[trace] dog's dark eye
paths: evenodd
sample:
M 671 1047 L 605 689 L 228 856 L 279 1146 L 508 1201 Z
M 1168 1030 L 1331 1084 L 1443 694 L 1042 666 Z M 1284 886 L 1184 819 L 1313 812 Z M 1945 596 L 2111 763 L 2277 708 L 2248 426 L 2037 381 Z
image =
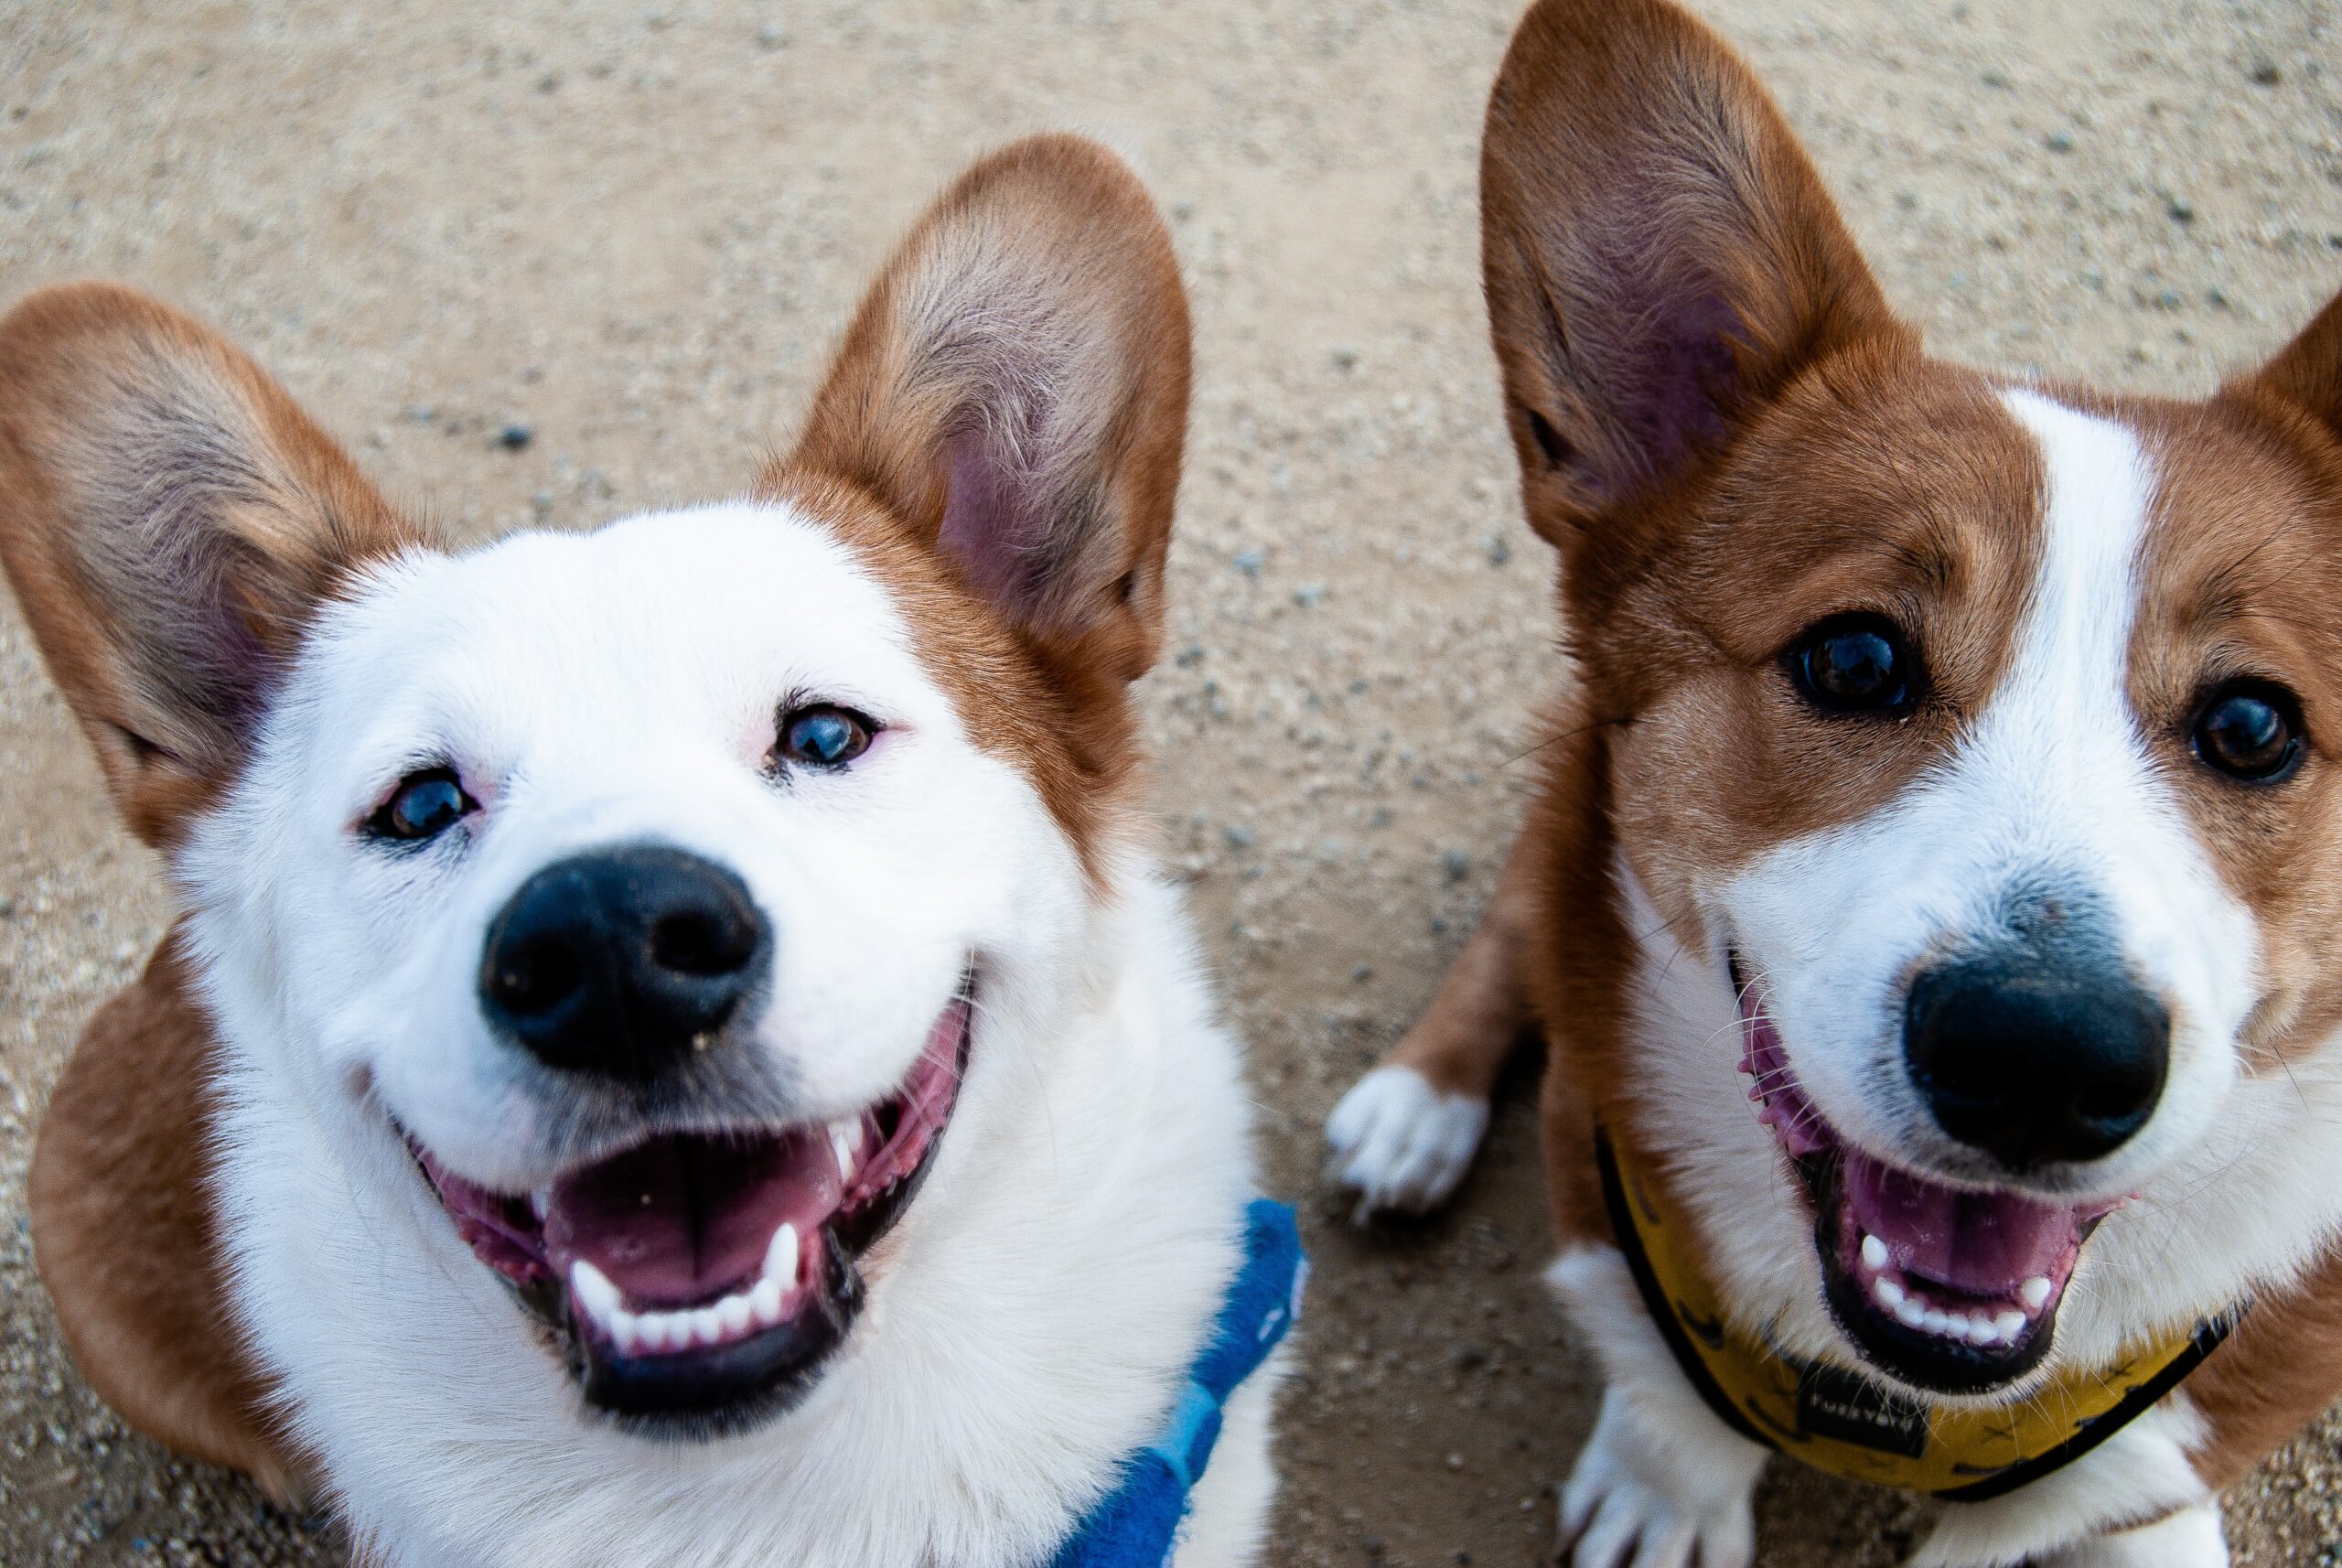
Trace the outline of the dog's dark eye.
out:
M 417 842 L 435 837 L 478 806 L 464 789 L 453 769 L 442 768 L 415 772 L 403 779 L 391 796 L 365 822 L 365 831 L 373 837 L 400 842 Z
M 1897 714 L 1908 707 L 1917 695 L 1917 660 L 1897 628 L 1881 617 L 1861 615 L 1833 618 L 1812 628 L 1792 647 L 1787 659 L 1791 678 L 1803 696 L 1817 707 L 1834 713 Z
M 774 760 L 824 768 L 841 768 L 861 756 L 870 745 L 876 726 L 869 719 L 850 710 L 832 704 L 812 704 L 784 713 L 779 724 Z
M 2290 776 L 2298 767 L 2304 750 L 2297 705 L 2291 693 L 2269 682 L 2238 682 L 2217 689 L 2200 707 L 2194 725 L 2193 743 L 2197 756 L 2209 766 L 2234 778 L 2255 783 L 2274 783 Z

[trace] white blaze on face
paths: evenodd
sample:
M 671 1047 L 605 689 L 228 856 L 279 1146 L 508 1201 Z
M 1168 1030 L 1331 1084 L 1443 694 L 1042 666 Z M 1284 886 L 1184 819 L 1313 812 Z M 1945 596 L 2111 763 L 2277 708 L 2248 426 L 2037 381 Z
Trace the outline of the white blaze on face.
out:
M 2171 1009 L 2175 1028 L 2171 1073 L 2161 1105 L 2147 1127 L 2105 1162 L 2104 1184 L 2116 1194 L 2182 1155 L 2200 1137 L 2237 1070 L 2232 1037 L 2251 1006 L 2254 943 L 2251 918 L 2220 883 L 2130 703 L 2127 674 L 2141 587 L 2139 564 L 2155 493 L 2152 462 L 2134 431 L 2022 389 L 2002 394 L 2009 413 L 2038 445 L 2045 480 L 2039 565 L 2004 675 L 1948 759 L 1874 815 L 1780 845 L 1716 891 L 1714 903 L 1750 966 L 1768 980 L 1770 1005 L 1801 1083 L 1841 1133 L 1877 1153 L 1954 1172 L 1966 1161 L 1922 1106 L 1903 1069 L 1902 1024 L 1908 980 L 1928 961 L 2004 931 L 2012 902 L 2053 900 L 2091 920 L 2133 975 Z

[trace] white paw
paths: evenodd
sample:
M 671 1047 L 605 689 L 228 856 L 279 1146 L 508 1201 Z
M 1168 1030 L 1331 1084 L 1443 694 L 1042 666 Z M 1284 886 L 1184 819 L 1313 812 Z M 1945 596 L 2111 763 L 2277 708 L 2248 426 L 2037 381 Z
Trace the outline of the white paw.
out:
M 1420 1212 L 1437 1206 L 1452 1193 L 1468 1168 L 1489 1121 L 1488 1101 L 1465 1094 L 1440 1094 L 1411 1067 L 1386 1065 L 1372 1069 L 1347 1092 L 1327 1121 L 1326 1136 L 1334 1152 L 1332 1173 L 1338 1182 L 1359 1194 L 1359 1219 L 1362 1221 L 1375 1210 L 1395 1209 Z
M 2043 1568 L 2227 1568 L 2229 1559 L 2217 1502 L 2206 1502 L 2180 1511 L 2153 1524 L 2090 1538 L 2041 1558 Z
M 1606 1391 L 1595 1430 L 1561 1491 L 1561 1560 L 1574 1568 L 1683 1568 L 1696 1561 L 1701 1568 L 1749 1568 L 1754 1557 L 1753 1490 L 1765 1454 L 1752 1444 L 1705 1454 L 1699 1445 L 1653 1442 L 1632 1418 L 1629 1397 L 1615 1386 Z

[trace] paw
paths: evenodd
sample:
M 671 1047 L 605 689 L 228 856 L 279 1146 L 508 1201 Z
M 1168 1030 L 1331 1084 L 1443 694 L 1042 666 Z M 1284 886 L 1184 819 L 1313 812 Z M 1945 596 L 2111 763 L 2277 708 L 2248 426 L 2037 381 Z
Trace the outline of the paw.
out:
M 1606 1393 L 1595 1431 L 1561 1492 L 1559 1561 L 1572 1568 L 1748 1568 L 1754 1560 L 1755 1536 L 1751 1496 L 1765 1456 L 1753 1444 L 1708 1455 L 1697 1445 L 1654 1442 L 1630 1414 L 1629 1399 L 1615 1387 Z
M 2090 1538 L 2040 1558 L 2042 1568 L 2226 1568 L 2229 1562 L 2218 1504 L 2207 1501 L 2151 1524 Z
M 1412 1068 L 1392 1064 L 1375 1068 L 1348 1090 L 1327 1121 L 1326 1134 L 1334 1153 L 1330 1169 L 1337 1182 L 1359 1194 L 1358 1219 L 1362 1222 L 1376 1210 L 1425 1211 L 1447 1199 L 1468 1169 L 1489 1120 L 1488 1101 L 1476 1096 L 1440 1093 Z

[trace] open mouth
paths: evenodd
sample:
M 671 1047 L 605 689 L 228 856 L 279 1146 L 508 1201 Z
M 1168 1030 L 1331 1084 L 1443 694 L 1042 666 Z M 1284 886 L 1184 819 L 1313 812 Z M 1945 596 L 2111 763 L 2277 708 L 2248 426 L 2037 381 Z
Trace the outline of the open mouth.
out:
M 2012 1190 L 1953 1186 L 1891 1165 L 1844 1141 L 1799 1087 L 1758 985 L 1746 983 L 1734 964 L 1745 1041 L 1741 1071 L 1753 1078 L 1749 1097 L 1798 1171 L 1811 1200 L 1827 1304 L 1835 1320 L 1867 1360 L 1907 1384 L 1939 1392 L 1979 1395 L 2006 1385 L 2038 1365 L 2051 1348 L 2056 1317 L 2080 1250 L 2098 1223 L 2119 1204 L 2069 1205 Z
M 971 1041 L 972 991 L 965 987 L 933 1024 L 923 1053 L 894 1093 L 858 1112 L 819 1123 L 661 1135 L 566 1172 L 529 1195 L 497 1194 L 456 1176 L 410 1136 L 416 1161 L 464 1240 L 554 1336 L 588 1403 L 650 1434 L 710 1437 L 737 1432 L 786 1411 L 808 1391 L 853 1323 L 862 1303 L 861 1256 L 899 1217 L 931 1162 L 954 1106 Z

